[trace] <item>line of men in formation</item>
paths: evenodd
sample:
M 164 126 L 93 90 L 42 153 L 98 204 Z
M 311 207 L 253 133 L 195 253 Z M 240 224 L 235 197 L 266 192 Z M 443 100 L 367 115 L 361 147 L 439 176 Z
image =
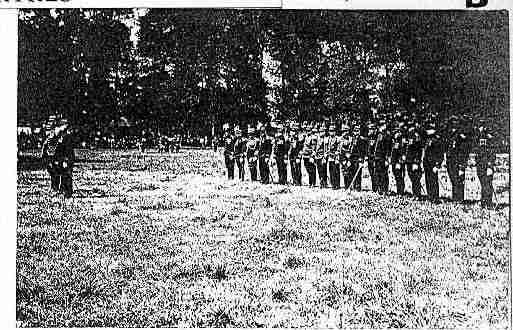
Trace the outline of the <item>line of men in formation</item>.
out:
M 235 164 L 239 170 L 239 179 L 244 180 L 244 166 L 247 161 L 251 180 L 256 181 L 258 168 L 261 183 L 266 184 L 270 183 L 270 164 L 276 164 L 279 184 L 287 184 L 287 163 L 289 163 L 293 185 L 302 185 L 302 165 L 304 165 L 310 186 L 315 186 L 318 174 L 320 188 L 328 188 L 328 171 L 331 188 L 340 189 L 341 174 L 344 180 L 345 189 L 361 190 L 362 178 L 362 169 L 368 169 L 372 183 L 372 190 L 381 194 L 389 193 L 389 170 L 390 165 L 396 182 L 397 194 L 405 195 L 405 172 L 411 180 L 413 195 L 420 198 L 422 191 L 421 178 L 424 173 L 428 199 L 435 201 L 439 199 L 439 181 L 438 172 L 444 163 L 452 184 L 452 200 L 462 201 L 464 196 L 465 170 L 470 152 L 476 153 L 477 174 L 481 185 L 481 201 L 483 206 L 492 206 L 493 189 L 492 184 L 495 155 L 491 142 L 492 136 L 483 124 L 477 127 L 469 134 L 468 129 L 459 126 L 460 122 L 453 116 L 442 134 L 437 129 L 438 124 L 434 121 L 422 126 L 417 123 L 408 123 L 400 122 L 390 126 L 387 121 L 368 122 L 364 125 L 353 124 L 351 128 L 347 124 L 305 122 L 301 126 L 297 123 L 249 126 L 245 132 L 238 126 L 232 127 L 229 123 L 223 126 L 224 159 L 229 179 L 234 179 Z

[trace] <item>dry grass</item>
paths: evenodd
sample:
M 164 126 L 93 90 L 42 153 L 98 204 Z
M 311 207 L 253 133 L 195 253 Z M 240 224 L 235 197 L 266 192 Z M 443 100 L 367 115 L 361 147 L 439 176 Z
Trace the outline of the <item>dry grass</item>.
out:
M 21 327 L 95 326 L 296 327 L 418 327 L 441 328 L 483 327 L 508 328 L 509 210 L 485 211 L 478 207 L 446 203 L 438 205 L 396 197 L 383 197 L 370 193 L 352 193 L 299 187 L 230 182 L 219 176 L 216 160 L 210 151 L 186 151 L 178 155 L 166 155 L 108 152 L 86 154 L 89 160 L 76 168 L 76 196 L 72 201 L 46 195 L 49 177 L 42 171 L 19 171 L 18 176 L 17 319 Z

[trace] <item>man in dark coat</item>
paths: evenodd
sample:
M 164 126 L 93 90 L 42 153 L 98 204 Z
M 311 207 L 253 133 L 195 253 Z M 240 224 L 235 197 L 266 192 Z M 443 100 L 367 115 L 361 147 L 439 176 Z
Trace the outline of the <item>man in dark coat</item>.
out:
M 234 152 L 234 156 L 236 164 L 237 164 L 239 180 L 244 181 L 245 171 L 245 164 L 246 142 L 246 138 L 243 136 L 242 131 L 239 126 L 236 126 L 234 130 L 235 134 L 234 147 L 233 146 Z
M 439 194 L 438 171 L 440 169 L 443 158 L 443 150 L 441 142 L 436 130 L 432 125 L 426 132 L 426 142 L 424 152 L 423 165 L 425 173 L 426 185 L 427 192 L 429 200 L 436 202 L 439 198 Z
M 248 139 L 246 145 L 246 154 L 250 173 L 251 181 L 257 181 L 257 169 L 258 159 L 259 139 L 256 135 L 255 128 L 253 127 L 248 127 Z
M 314 155 L 316 144 L 317 146 L 317 132 L 316 128 L 312 125 L 308 126 L 308 131 L 304 141 L 302 153 L 304 164 L 308 175 L 309 181 L 309 186 L 312 187 L 316 185 L 316 171 Z
M 422 145 L 420 135 L 413 126 L 409 130 L 408 144 L 406 148 L 406 167 L 407 171 L 412 183 L 412 192 L 415 197 L 420 198 L 422 189 L 421 182 L 422 171 L 421 171 Z
M 492 184 L 493 178 L 493 171 L 495 160 L 495 151 L 492 144 L 493 137 L 487 129 L 481 124 L 476 133 L 475 145 L 476 163 L 478 177 L 481 185 L 481 203 L 482 207 L 488 208 L 493 206 L 493 188 Z
M 389 159 L 391 151 L 391 144 L 392 144 L 390 135 L 387 132 L 385 123 L 381 122 L 378 130 L 378 134 L 376 139 L 375 146 L 373 154 L 374 164 L 374 172 L 376 188 L 374 189 L 380 194 L 386 194 L 388 191 L 388 187 L 389 183 L 388 174 Z
M 367 130 L 363 127 L 357 126 L 354 131 L 354 135 L 352 141 L 350 166 L 349 171 L 349 175 L 350 179 L 349 184 L 351 185 L 352 181 L 354 181 L 352 189 L 361 190 L 361 172 L 364 161 L 365 160 L 368 148 Z
M 303 147 L 304 142 L 298 134 L 298 124 L 294 123 L 290 127 L 289 146 L 289 156 L 288 156 L 290 164 L 293 184 L 299 186 L 301 185 L 302 178 L 301 163 L 301 155 Z
M 224 131 L 223 136 L 224 153 L 225 163 L 227 170 L 228 179 L 234 179 L 234 145 L 235 139 L 230 130 L 230 124 L 226 124 L 222 126 Z
M 393 174 L 395 179 L 397 192 L 398 195 L 404 195 L 405 191 L 405 184 L 404 180 L 405 172 L 406 148 L 406 140 L 401 129 L 402 128 L 397 128 L 394 135 L 392 142 L 391 156 L 390 159 Z
M 330 182 L 332 189 L 340 189 L 340 151 L 341 137 L 336 135 L 336 125 L 332 124 L 329 127 L 329 135 L 327 138 L 326 151 L 326 155 L 328 164 L 328 168 L 330 175 Z
M 284 134 L 283 129 L 284 131 L 283 125 L 279 124 L 277 127 L 276 134 L 274 138 L 273 149 L 272 153 L 276 162 L 278 173 L 278 183 L 282 185 L 287 184 L 287 168 L 286 163 L 288 160 L 288 153 L 289 147 L 288 142 Z
M 73 172 L 73 167 L 75 162 L 74 141 L 71 128 L 67 122 L 68 121 L 63 122 L 61 127 L 62 131 L 58 139 L 54 158 L 57 165 L 57 171 L 60 178 L 60 192 L 63 193 L 65 198 L 71 198 L 73 193 L 73 182 L 72 178 Z
M 452 185 L 452 198 L 456 201 L 463 201 L 464 197 L 464 189 L 465 169 L 467 164 L 469 151 L 469 145 L 467 136 L 461 127 L 457 129 L 454 125 L 451 130 L 449 144 L 447 152 L 447 166 L 448 172 Z
M 54 158 L 57 145 L 60 133 L 59 129 L 55 129 L 55 130 L 49 133 L 48 136 L 44 142 L 42 148 L 42 154 L 41 156 L 42 162 L 46 168 L 50 176 L 50 180 L 51 184 L 50 187 L 52 192 L 58 192 L 60 183 L 60 177 L 58 173 L 57 165 Z
M 259 167 L 261 183 L 266 184 L 270 184 L 270 173 L 269 164 L 273 146 L 273 142 L 272 138 L 270 134 L 271 132 L 271 127 L 262 125 L 260 128 L 260 136 L 258 153 L 259 163 Z
M 315 161 L 320 182 L 320 188 L 327 188 L 327 172 L 326 149 L 326 144 L 327 140 L 326 133 L 326 126 L 322 124 L 318 126 L 318 134 L 317 144 L 315 147 Z

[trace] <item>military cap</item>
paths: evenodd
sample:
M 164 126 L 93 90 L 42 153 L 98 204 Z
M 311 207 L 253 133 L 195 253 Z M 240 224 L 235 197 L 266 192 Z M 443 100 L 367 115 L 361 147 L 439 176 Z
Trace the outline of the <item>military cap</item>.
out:
M 230 129 L 230 124 L 228 123 L 223 124 L 223 127 L 222 127 L 224 131 L 226 131 Z
M 248 125 L 248 130 L 247 128 L 248 134 L 255 134 L 255 128 L 252 126 Z

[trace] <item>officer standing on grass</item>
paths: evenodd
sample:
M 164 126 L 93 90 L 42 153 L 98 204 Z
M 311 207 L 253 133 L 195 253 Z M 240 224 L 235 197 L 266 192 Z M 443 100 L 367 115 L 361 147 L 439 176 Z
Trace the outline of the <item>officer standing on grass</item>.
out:
M 271 135 L 270 137 L 270 132 L 271 128 L 267 125 L 260 125 L 259 129 L 260 133 L 259 147 L 258 151 L 259 167 L 261 183 L 264 184 L 270 184 L 270 173 L 269 164 L 272 151 L 273 143 Z
M 367 132 L 366 128 L 361 126 L 357 125 L 353 132 L 353 139 L 351 149 L 351 163 L 349 171 L 350 179 L 349 184 L 354 181 L 352 189 L 353 188 L 358 191 L 361 190 L 361 185 L 362 169 L 364 161 L 366 156 L 368 145 Z
M 376 187 L 375 191 L 376 191 L 380 194 L 386 194 L 388 191 L 389 180 L 388 179 L 388 174 L 389 158 L 391 150 L 391 139 L 389 135 L 386 130 L 386 123 L 383 121 L 381 121 L 379 126 L 373 154 L 374 164 L 374 171 Z
M 246 145 L 246 155 L 249 169 L 250 173 L 251 181 L 257 181 L 257 170 L 258 158 L 259 140 L 256 134 L 254 127 L 250 126 L 248 128 L 248 139 Z
M 301 167 L 301 152 L 303 147 L 303 143 L 300 139 L 298 132 L 299 125 L 295 123 L 292 123 L 290 128 L 289 145 L 289 153 L 288 157 L 290 163 L 292 180 L 294 185 L 299 186 L 301 185 L 302 178 Z
M 326 127 L 323 123 L 318 126 L 318 138 L 317 143 L 315 149 L 315 160 L 319 177 L 320 183 L 320 188 L 327 188 L 327 171 L 326 148 L 326 144 L 327 140 L 326 133 Z
M 309 181 L 309 186 L 313 188 L 316 184 L 316 170 L 314 158 L 314 153 L 317 142 L 316 130 L 312 123 L 308 127 L 307 133 L 305 139 L 302 153 L 303 157 L 304 165 L 306 169 L 308 175 Z
M 485 208 L 489 208 L 493 206 L 493 188 L 492 184 L 493 180 L 493 168 L 495 160 L 495 151 L 492 144 L 493 136 L 484 125 L 485 124 L 481 123 L 476 133 L 475 149 L 477 173 L 481 186 L 481 206 Z
M 393 138 L 392 143 L 392 147 L 390 160 L 392 168 L 392 172 L 396 183 L 397 195 L 404 195 L 405 191 L 405 183 L 404 179 L 405 173 L 405 162 L 406 158 L 405 143 L 405 139 L 402 131 L 400 127 L 403 123 L 399 123 L 398 127 L 395 129 Z
M 421 196 L 421 181 L 422 171 L 420 166 L 421 162 L 422 154 L 422 145 L 420 139 L 420 135 L 414 127 L 410 127 L 408 131 L 408 144 L 406 148 L 406 167 L 410 178 L 412 183 L 412 192 L 415 197 L 420 198 Z
M 425 173 L 427 195 L 431 201 L 436 202 L 439 200 L 439 194 L 438 171 L 440 169 L 443 158 L 442 144 L 438 135 L 434 124 L 431 124 L 426 131 L 426 142 L 424 152 L 423 165 Z
M 59 134 L 55 151 L 54 161 L 57 165 L 57 173 L 60 178 L 59 192 L 64 194 L 64 198 L 71 198 L 73 191 L 73 182 L 72 178 L 73 172 L 73 166 L 75 161 L 74 144 L 72 130 L 67 121 L 63 119 L 60 129 L 62 134 Z
M 237 166 L 238 170 L 238 174 L 239 180 L 244 181 L 245 172 L 244 172 L 245 166 L 246 139 L 243 135 L 241 130 L 239 126 L 236 126 L 234 130 L 235 134 L 234 147 L 233 146 L 234 152 L 234 156 Z
M 462 127 L 457 127 L 457 124 L 461 126 L 462 122 L 455 117 L 451 118 L 451 127 L 449 143 L 447 154 L 447 168 L 452 186 L 452 199 L 455 201 L 463 201 L 464 197 L 464 177 L 468 154 L 468 144 L 467 137 Z
M 55 161 L 55 152 L 60 133 L 59 128 L 54 128 L 53 131 L 49 132 L 48 136 L 44 142 L 42 148 L 42 154 L 41 156 L 42 162 L 46 168 L 50 176 L 51 185 L 50 187 L 52 192 L 59 192 L 60 178 L 58 174 L 57 164 Z
M 225 164 L 227 171 L 228 179 L 234 179 L 234 145 L 235 139 L 230 130 L 230 126 L 227 122 L 223 127 L 223 131 L 224 131 L 223 135 L 224 153 Z
M 285 137 L 284 132 L 284 128 L 282 124 L 278 124 L 276 128 L 276 134 L 274 140 L 272 153 L 276 162 L 278 173 L 278 183 L 282 185 L 287 184 L 287 168 L 286 163 L 288 160 L 288 152 L 289 148 L 287 139 Z
M 368 144 L 366 157 L 368 164 L 369 173 L 371 177 L 372 187 L 372 191 L 377 192 L 378 185 L 376 179 L 377 177 L 375 171 L 375 161 L 374 157 L 376 145 L 377 136 L 374 123 L 369 123 L 368 126 L 369 131 L 368 132 Z
M 335 124 L 330 124 L 329 129 L 329 136 L 326 138 L 327 140 L 326 154 L 330 176 L 330 182 L 332 189 L 336 190 L 340 189 L 340 151 L 341 137 L 337 136 L 336 128 Z
M 344 177 L 344 181 L 345 189 L 348 189 L 352 178 L 349 171 L 351 162 L 351 150 L 352 138 L 349 132 L 349 126 L 342 124 L 341 129 L 341 141 L 339 147 L 339 154 L 342 174 Z

